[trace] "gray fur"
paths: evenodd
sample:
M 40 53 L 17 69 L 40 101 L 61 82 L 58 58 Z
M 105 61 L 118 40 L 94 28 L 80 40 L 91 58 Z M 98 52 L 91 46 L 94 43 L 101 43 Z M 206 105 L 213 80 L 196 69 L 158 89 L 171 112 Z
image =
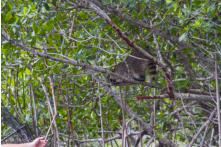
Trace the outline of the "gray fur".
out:
M 133 80 L 140 81 L 145 81 L 146 71 L 149 67 L 149 72 L 152 73 L 156 73 L 156 65 L 154 64 L 150 61 L 146 59 L 144 55 L 135 51 L 134 50 L 131 54 L 131 56 L 129 56 L 123 61 L 116 65 L 113 71 L 114 72 L 121 75 L 122 76 L 126 78 L 135 79 Z M 121 85 L 125 83 L 126 85 L 126 82 L 121 79 L 118 78 L 114 76 L 110 75 L 108 78 L 109 81 L 114 85 Z

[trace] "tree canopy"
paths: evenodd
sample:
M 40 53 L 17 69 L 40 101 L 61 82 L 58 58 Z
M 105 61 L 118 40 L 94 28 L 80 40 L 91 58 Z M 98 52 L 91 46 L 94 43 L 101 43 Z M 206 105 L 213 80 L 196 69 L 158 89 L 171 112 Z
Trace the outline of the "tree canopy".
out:
M 21 0 L 1 0 L 1 18 L 2 22 L 1 37 L 1 91 L 2 123 L 1 130 L 2 142 L 22 142 L 29 141 L 36 137 L 48 134 L 50 146 L 149 146 L 154 144 L 176 146 L 221 146 L 221 120 L 220 116 L 221 62 L 221 2 L 217 0 L 181 0 L 177 1 L 169 0 L 122 0 L 118 1 L 112 0 Z M 146 60 L 150 60 L 157 65 L 157 74 L 154 82 L 147 71 L 145 82 L 140 82 L 133 79 L 129 79 L 113 72 L 114 67 L 128 57 L 132 51 L 140 52 L 145 56 Z M 107 79 L 108 75 L 113 75 L 132 84 L 124 86 L 113 86 Z M 13 131 L 17 131 L 18 136 L 14 135 Z

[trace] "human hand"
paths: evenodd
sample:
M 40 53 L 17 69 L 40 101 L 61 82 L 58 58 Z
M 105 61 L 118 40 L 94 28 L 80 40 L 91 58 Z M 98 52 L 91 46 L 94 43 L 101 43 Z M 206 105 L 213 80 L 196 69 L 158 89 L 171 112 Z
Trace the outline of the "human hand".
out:
M 37 138 L 33 141 L 30 143 L 30 147 L 46 147 L 48 141 L 43 139 L 45 138 L 43 137 L 39 137 Z

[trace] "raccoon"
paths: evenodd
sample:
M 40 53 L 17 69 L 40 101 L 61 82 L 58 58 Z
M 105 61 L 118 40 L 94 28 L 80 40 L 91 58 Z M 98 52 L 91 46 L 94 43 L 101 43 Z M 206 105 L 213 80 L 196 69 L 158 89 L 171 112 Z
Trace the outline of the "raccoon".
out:
M 137 81 L 145 81 L 146 74 L 146 70 L 149 69 L 149 72 L 151 76 L 151 81 L 155 80 L 156 68 L 156 64 L 151 61 L 146 59 L 144 55 L 139 52 L 135 51 L 132 51 L 131 56 L 128 56 L 126 59 L 115 66 L 113 72 L 123 76 L 123 77 L 136 80 Z M 130 84 L 125 81 L 114 76 L 110 75 L 108 78 L 108 79 L 112 84 L 113 85 L 117 85 Z

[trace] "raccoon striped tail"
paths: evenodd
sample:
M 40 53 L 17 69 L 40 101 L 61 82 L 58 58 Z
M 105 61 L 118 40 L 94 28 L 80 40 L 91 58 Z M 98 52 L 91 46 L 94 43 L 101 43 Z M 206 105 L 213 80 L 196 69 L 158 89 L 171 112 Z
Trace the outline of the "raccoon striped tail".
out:
M 148 63 L 149 74 L 150 72 L 151 81 L 155 81 L 155 79 L 157 72 L 157 68 L 155 63 L 151 61 Z

